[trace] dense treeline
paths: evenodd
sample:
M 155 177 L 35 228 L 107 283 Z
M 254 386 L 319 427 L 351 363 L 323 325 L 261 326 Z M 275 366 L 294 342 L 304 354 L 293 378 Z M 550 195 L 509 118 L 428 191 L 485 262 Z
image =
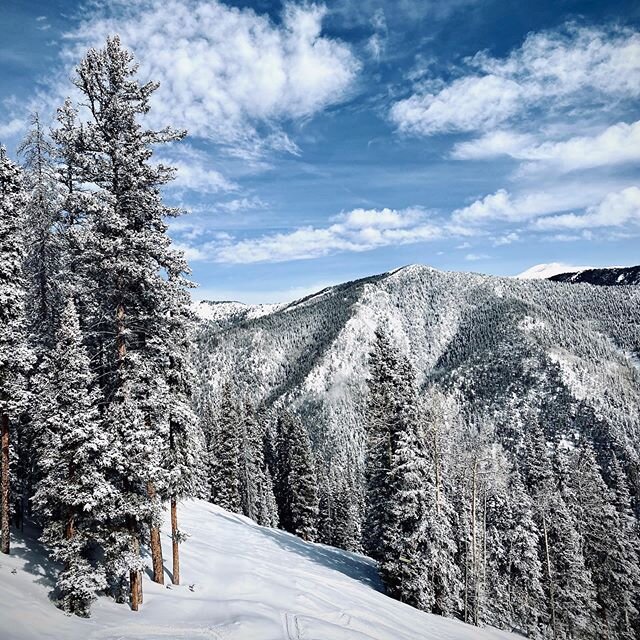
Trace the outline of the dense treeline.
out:
M 19 150 L 24 166 L 18 167 L 0 148 L 0 411 L 2 418 L 2 551 L 10 552 L 10 518 L 20 527 L 28 517 L 42 527 L 42 540 L 60 566 L 55 597 L 62 609 L 84 616 L 98 593 L 106 591 L 138 608 L 142 601 L 142 544 L 151 547 L 154 581 L 164 582 L 159 524 L 164 502 L 172 504 L 174 583 L 179 581 L 178 544 L 183 537 L 177 526 L 177 501 L 197 493 L 204 442 L 191 403 L 193 376 L 188 350 L 192 325 L 187 264 L 168 239 L 166 219 L 181 213 L 164 205 L 160 188 L 173 178 L 172 168 L 151 162 L 155 147 L 184 137 L 184 131 L 145 129 L 141 122 L 157 83 L 140 84 L 132 57 L 114 37 L 101 50 L 91 49 L 77 68 L 73 82 L 80 98 L 77 104 L 68 99 L 59 107 L 50 133 L 34 115 L 31 130 Z
M 414 374 L 408 362 L 399 357 L 385 333 L 378 333 L 372 357 L 371 394 L 368 424 L 366 548 L 381 564 L 382 575 L 392 595 L 421 609 L 456 616 L 468 622 L 521 631 L 534 638 L 634 638 L 639 631 L 640 569 L 638 523 L 632 512 L 627 479 L 613 450 L 600 451 L 604 464 L 599 464 L 593 440 L 585 433 L 558 433 L 539 424 L 533 412 L 517 446 L 501 444 L 490 421 L 478 422 L 469 416 L 446 417 L 451 410 L 440 393 L 431 389 L 418 395 Z

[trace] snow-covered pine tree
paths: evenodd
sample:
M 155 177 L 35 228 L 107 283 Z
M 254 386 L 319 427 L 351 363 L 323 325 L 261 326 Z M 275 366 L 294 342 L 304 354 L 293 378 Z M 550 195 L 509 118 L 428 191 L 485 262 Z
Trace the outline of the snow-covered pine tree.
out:
M 390 596 L 428 612 L 433 606 L 434 598 L 427 560 L 428 547 L 427 512 L 430 507 L 435 507 L 435 490 L 431 482 L 431 467 L 425 439 L 418 410 L 414 375 L 408 362 L 401 360 L 397 372 L 396 396 L 391 407 L 392 414 L 389 418 L 391 455 L 387 481 L 387 512 L 382 531 L 380 573 Z
M 447 458 L 451 458 L 450 445 L 450 431 L 459 429 L 454 412 L 447 402 L 443 394 L 434 389 L 429 389 L 422 400 L 421 409 L 422 432 L 430 460 L 430 481 L 426 485 L 430 495 L 427 503 L 426 518 L 429 577 L 433 599 L 431 611 L 436 614 L 452 617 L 459 609 L 460 592 L 462 587 L 459 567 L 455 561 L 457 548 L 453 525 L 456 515 L 449 495 L 452 490 L 451 483 L 445 462 Z
M 31 364 L 31 354 L 27 344 L 27 331 L 24 304 L 25 292 L 22 265 L 24 246 L 24 210 L 26 198 L 22 173 L 19 167 L 8 158 L 5 147 L 0 145 L 0 257 L 0 354 L 0 416 L 1 450 L 0 461 L 1 471 L 0 494 L 0 552 L 10 553 L 11 472 L 10 467 L 11 441 L 11 422 L 16 423 L 25 399 L 25 375 Z
M 616 621 L 613 626 L 623 640 L 629 640 L 640 635 L 640 529 L 633 513 L 627 477 L 617 457 L 613 455 L 611 461 L 610 476 L 612 481 L 613 503 L 617 513 L 617 529 L 620 533 L 620 537 L 616 544 L 617 577 L 619 592 Z
M 362 537 L 358 499 L 360 491 L 351 484 L 348 478 L 336 479 L 333 494 L 333 523 L 331 545 L 350 551 L 359 552 L 362 548 Z
M 29 341 L 35 360 L 34 367 L 29 376 L 31 400 L 22 420 L 21 438 L 18 453 L 18 467 L 21 483 L 20 519 L 30 514 L 31 508 L 30 498 L 37 483 L 37 459 L 39 451 L 38 437 L 43 428 L 33 420 L 41 398 L 40 390 L 33 388 L 32 381 L 37 377 L 41 382 L 43 377 L 41 369 L 44 356 L 53 344 L 57 326 L 57 319 L 61 311 L 60 293 L 65 281 L 62 265 L 64 230 L 60 223 L 63 202 L 64 188 L 59 182 L 54 161 L 55 150 L 51 140 L 47 136 L 38 114 L 34 113 L 31 118 L 31 128 L 19 148 L 24 164 L 25 184 L 28 197 L 25 209 L 25 224 L 29 234 L 29 241 L 25 248 L 24 266 L 26 289 L 25 305 L 28 322 Z
M 510 615 L 510 628 L 521 632 L 532 638 L 541 638 L 544 624 L 548 616 L 542 585 L 543 566 L 539 554 L 541 543 L 540 529 L 536 523 L 534 506 L 529 495 L 526 491 L 519 472 L 513 470 L 508 479 L 509 512 L 510 520 L 505 532 L 505 542 L 509 583 L 508 604 Z
M 87 617 L 91 603 L 106 585 L 104 566 L 94 558 L 96 550 L 103 546 L 108 534 L 111 504 L 117 495 L 107 476 L 112 463 L 110 459 L 112 445 L 100 422 L 98 408 L 99 394 L 90 371 L 88 355 L 83 345 L 79 322 L 74 303 L 69 298 L 62 312 L 52 348 L 44 356 L 36 385 L 41 396 L 34 419 L 41 427 L 40 445 L 42 449 L 38 462 L 40 479 L 33 501 L 44 526 L 42 538 L 56 560 L 64 565 L 57 578 L 58 605 L 67 612 Z
M 240 499 L 242 511 L 245 515 L 262 525 L 273 526 L 274 516 L 273 507 L 275 500 L 273 493 L 273 484 L 267 468 L 264 452 L 264 430 L 251 403 L 245 401 L 241 418 L 239 464 Z
M 219 419 L 210 443 L 210 462 L 209 479 L 211 491 L 211 501 L 227 510 L 239 513 L 241 509 L 240 484 L 240 457 L 242 418 L 231 384 L 225 384 L 222 391 L 219 410 Z
M 54 162 L 55 150 L 53 143 L 47 136 L 38 114 L 34 113 L 31 118 L 31 128 L 18 149 L 24 159 L 25 182 L 28 193 L 25 224 L 29 231 L 30 241 L 26 251 L 24 267 L 28 288 L 26 304 L 34 348 L 45 349 L 51 345 L 56 332 L 57 316 L 61 311 L 60 296 L 61 244 L 60 229 L 55 227 L 60 223 L 64 192 L 59 180 Z
M 365 518 L 363 533 L 364 550 L 374 559 L 381 560 L 383 556 L 382 543 L 389 510 L 389 481 L 393 452 L 393 433 L 397 410 L 397 373 L 399 366 L 398 359 L 386 333 L 378 328 L 369 360 L 368 397 L 366 420 L 367 430 L 367 442 L 365 468 L 366 485 Z
M 543 581 L 549 614 L 547 635 L 560 638 L 593 637 L 592 630 L 597 629 L 595 590 L 590 572 L 585 564 L 580 536 L 576 528 L 576 522 L 557 486 L 548 445 L 542 430 L 537 423 L 533 422 L 525 435 L 525 477 L 535 507 L 536 523 L 541 531 L 541 560 L 543 564 Z
M 149 483 L 160 488 L 166 481 L 166 468 L 162 463 L 163 444 L 169 441 L 167 420 L 159 414 L 163 376 L 160 344 L 165 344 L 167 298 L 176 292 L 167 274 L 179 272 L 183 257 L 171 247 L 165 219 L 179 212 L 164 205 L 159 188 L 173 178 L 173 169 L 149 162 L 157 145 L 181 139 L 185 133 L 168 128 L 155 132 L 141 127 L 140 118 L 150 110 L 149 99 L 158 86 L 155 82 L 140 84 L 136 78 L 137 67 L 117 36 L 108 39 L 103 49 L 90 49 L 78 67 L 74 81 L 88 110 L 88 120 L 81 123 L 68 101 L 59 113 L 59 126 L 55 136 L 68 173 L 70 193 L 75 194 L 67 208 L 73 220 L 84 219 L 82 275 L 90 300 L 82 311 L 82 322 L 103 391 L 102 419 L 114 442 L 114 471 L 119 492 L 118 513 L 114 515 L 112 544 L 106 553 L 110 573 L 119 578 L 129 572 L 131 606 L 136 611 L 141 601 L 141 561 L 139 550 L 147 522 L 157 521 L 159 502 L 148 497 Z
M 637 611 L 631 598 L 640 588 L 640 575 L 637 540 L 625 519 L 624 508 L 619 512 L 616 508 L 616 498 L 603 480 L 593 447 L 588 441 L 584 441 L 574 450 L 568 453 L 568 461 L 571 471 L 567 479 L 569 484 L 565 497 L 576 521 L 576 527 L 580 537 L 586 568 L 590 571 L 595 588 L 598 607 L 599 629 L 594 625 L 593 633 L 603 637 L 631 637 L 633 623 L 637 621 Z M 623 488 L 622 500 L 625 500 Z
M 163 443 L 162 464 L 166 476 L 159 487 L 153 482 L 147 482 L 147 494 L 159 506 L 163 499 L 170 502 L 172 534 L 172 583 L 180 584 L 179 545 L 186 537 L 178 528 L 178 502 L 185 498 L 203 494 L 206 481 L 205 454 L 206 449 L 199 420 L 192 408 L 192 391 L 194 375 L 189 352 L 194 319 L 190 304 L 189 288 L 193 285 L 184 277 L 188 272 L 188 266 L 181 253 L 177 251 L 173 263 L 167 267 L 167 293 L 162 301 L 164 305 L 161 315 L 165 318 L 164 324 L 157 324 L 158 331 L 149 342 L 148 347 L 158 365 L 159 385 L 154 395 L 157 399 L 155 421 L 166 438 Z M 154 581 L 164 584 L 163 558 L 160 537 L 160 509 L 156 508 L 149 523 L 150 539 Z
M 288 411 L 282 411 L 278 417 L 277 434 L 277 472 L 275 480 L 275 494 L 278 505 L 280 526 L 287 531 L 295 534 L 308 541 L 314 541 L 317 534 L 318 499 L 315 463 L 307 431 L 299 418 Z

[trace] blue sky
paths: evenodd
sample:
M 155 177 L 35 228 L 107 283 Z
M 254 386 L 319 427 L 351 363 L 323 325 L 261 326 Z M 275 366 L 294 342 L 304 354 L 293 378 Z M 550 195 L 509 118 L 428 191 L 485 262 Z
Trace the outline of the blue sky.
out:
M 0 138 L 12 151 L 23 134 L 28 111 L 38 109 L 46 119 L 71 89 L 69 78 L 83 51 L 116 31 L 139 59 L 141 77 L 163 83 L 154 100 L 149 124 L 185 127 L 190 133 L 186 141 L 160 153 L 179 168 L 177 181 L 167 192 L 167 199 L 191 211 L 172 225 L 172 238 L 187 251 L 201 298 L 268 302 L 291 299 L 331 284 L 418 262 L 445 269 L 512 275 L 542 261 L 598 266 L 640 263 L 640 5 L 636 2 L 541 1 L 534 3 L 473 0 L 332 0 L 325 4 L 188 0 L 81 2 L 69 0 L 5 0 L 0 7 Z

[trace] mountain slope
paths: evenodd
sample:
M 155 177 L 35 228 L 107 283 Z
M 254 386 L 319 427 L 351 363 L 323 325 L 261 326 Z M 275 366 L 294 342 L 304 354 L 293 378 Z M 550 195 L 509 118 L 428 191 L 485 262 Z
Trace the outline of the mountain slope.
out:
M 605 439 L 636 470 L 640 461 L 640 365 L 640 291 L 625 287 L 597 287 L 439 271 L 417 265 L 327 289 L 317 294 L 255 317 L 249 307 L 239 321 L 222 318 L 202 324 L 194 352 L 201 378 L 200 393 L 216 397 L 224 381 L 232 379 L 265 408 L 291 405 L 304 417 L 320 457 L 359 476 L 363 454 L 367 361 L 376 326 L 386 326 L 400 349 L 409 356 L 423 386 L 435 385 L 457 401 L 462 410 L 501 425 L 526 423 L 534 413 L 559 433 L 585 429 Z
M 92 618 L 88 620 L 65 616 L 46 598 L 51 586 L 50 565 L 34 542 L 17 541 L 12 556 L 0 557 L 0 605 L 1 635 L 4 640 L 131 640 L 137 638 L 148 640 L 451 640 L 499 640 L 515 637 L 509 634 L 487 629 L 479 629 L 451 620 L 420 612 L 383 595 L 374 565 L 367 558 L 320 545 L 310 544 L 283 532 L 259 527 L 249 520 L 200 501 L 189 501 L 181 509 L 182 526 L 191 536 L 182 546 L 182 571 L 186 585 L 169 589 L 151 582 L 145 575 L 143 608 L 137 614 L 105 597 L 94 605 Z M 166 552 L 170 546 L 170 528 L 167 521 L 162 532 Z
M 550 280 L 558 282 L 583 283 L 605 286 L 613 286 L 636 285 L 640 284 L 640 264 L 639 266 L 623 267 L 613 267 L 597 269 L 586 269 L 556 274 L 549 277 Z

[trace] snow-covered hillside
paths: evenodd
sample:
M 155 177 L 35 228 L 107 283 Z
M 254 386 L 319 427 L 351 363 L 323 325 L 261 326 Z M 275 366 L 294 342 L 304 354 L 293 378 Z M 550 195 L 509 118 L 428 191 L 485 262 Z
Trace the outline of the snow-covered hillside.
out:
M 252 400 L 267 409 L 281 405 L 291 406 L 305 418 L 315 447 L 336 464 L 357 474 L 362 458 L 367 361 L 376 326 L 385 325 L 399 347 L 410 359 L 423 385 L 436 384 L 468 410 L 502 424 L 527 424 L 526 412 L 536 410 L 543 423 L 555 424 L 560 431 L 573 430 L 577 421 L 596 425 L 589 413 L 593 411 L 609 425 L 622 456 L 637 460 L 640 429 L 640 395 L 635 360 L 640 352 L 640 292 L 630 287 L 599 287 L 439 271 L 416 264 L 387 273 L 329 288 L 319 293 L 254 317 L 218 314 L 216 320 L 202 323 L 193 357 L 200 376 L 199 394 L 210 393 L 214 401 L 226 379 L 250 391 Z
M 605 286 L 623 286 L 636 285 L 640 284 L 640 266 L 630 266 L 628 267 L 613 267 L 581 270 L 562 273 L 554 275 L 548 279 L 558 282 L 583 283 Z
M 144 582 L 144 604 L 140 612 L 132 613 L 128 606 L 103 597 L 94 605 L 92 619 L 65 616 L 47 599 L 52 584 L 51 567 L 35 541 L 17 540 L 12 555 L 0 557 L 0 636 L 4 640 L 161 640 L 496 640 L 514 638 L 511 634 L 472 627 L 459 622 L 420 612 L 383 595 L 375 567 L 368 558 L 324 546 L 307 543 L 287 533 L 260 527 L 249 520 L 201 501 L 190 501 L 181 508 L 182 524 L 191 537 L 182 546 L 182 564 L 183 586 L 168 588 L 155 584 L 146 575 Z M 165 552 L 170 548 L 169 524 L 162 529 Z
M 591 267 L 585 266 L 576 266 L 558 262 L 546 263 L 535 265 L 516 276 L 517 278 L 526 280 L 535 279 L 547 279 L 557 275 L 571 272 L 572 273 L 579 271 L 591 269 Z

